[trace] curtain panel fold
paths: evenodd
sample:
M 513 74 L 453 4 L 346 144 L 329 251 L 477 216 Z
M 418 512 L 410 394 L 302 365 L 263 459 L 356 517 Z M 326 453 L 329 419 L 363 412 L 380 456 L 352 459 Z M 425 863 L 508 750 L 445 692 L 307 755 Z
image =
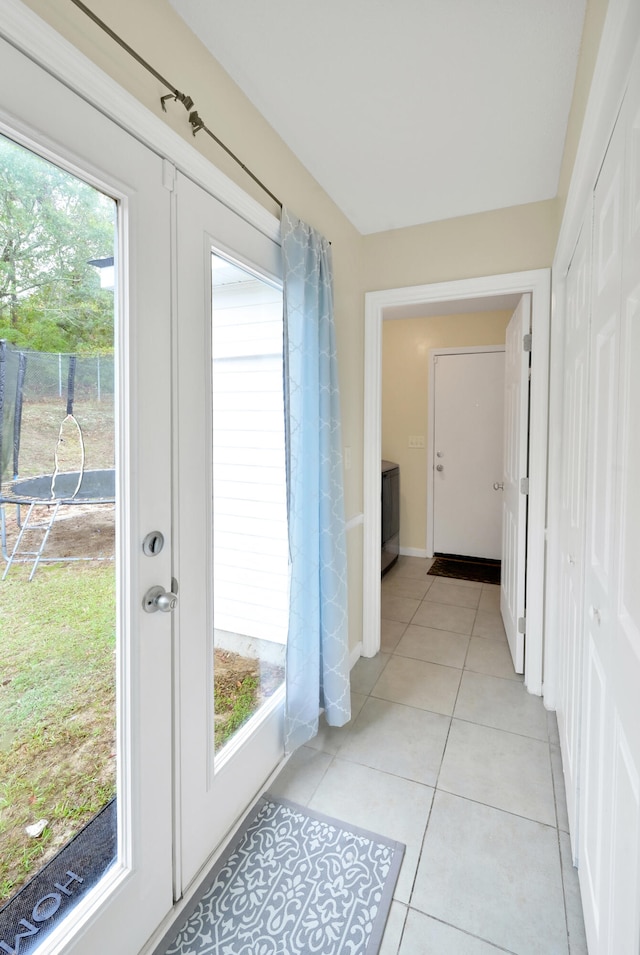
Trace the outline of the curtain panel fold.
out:
M 350 720 L 350 691 L 347 599 L 347 571 L 339 394 L 333 313 L 333 282 L 330 245 L 326 239 L 283 208 L 281 227 L 284 291 L 284 382 L 287 461 L 287 496 L 291 582 L 286 675 L 285 750 L 290 753 L 318 733 L 319 709 L 323 707 L 328 725 L 341 726 Z

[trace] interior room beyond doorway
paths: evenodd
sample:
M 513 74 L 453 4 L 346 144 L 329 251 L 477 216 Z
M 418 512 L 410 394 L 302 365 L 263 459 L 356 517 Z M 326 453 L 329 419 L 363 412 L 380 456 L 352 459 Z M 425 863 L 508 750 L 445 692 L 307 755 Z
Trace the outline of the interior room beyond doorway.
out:
M 423 557 L 431 556 L 429 544 L 433 539 L 433 531 L 427 520 L 427 483 L 432 441 L 430 397 L 431 353 L 432 349 L 481 346 L 504 346 L 506 328 L 512 313 L 512 307 L 488 310 L 385 320 L 382 329 L 382 391 L 381 414 L 382 457 L 398 463 L 400 470 L 400 553 L 409 556 Z

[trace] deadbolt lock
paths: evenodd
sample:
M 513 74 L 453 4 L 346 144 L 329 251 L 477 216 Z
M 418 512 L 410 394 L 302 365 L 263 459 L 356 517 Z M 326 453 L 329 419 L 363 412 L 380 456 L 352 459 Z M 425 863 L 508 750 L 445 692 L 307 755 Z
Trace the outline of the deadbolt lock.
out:
M 164 544 L 164 535 L 159 531 L 152 531 L 146 535 L 143 541 L 142 548 L 145 555 L 150 557 L 157 556 L 162 551 Z

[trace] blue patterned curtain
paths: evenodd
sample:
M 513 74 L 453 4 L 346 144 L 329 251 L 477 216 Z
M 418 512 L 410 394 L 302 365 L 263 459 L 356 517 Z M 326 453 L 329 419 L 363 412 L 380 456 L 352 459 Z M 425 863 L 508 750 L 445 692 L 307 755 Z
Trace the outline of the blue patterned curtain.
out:
M 319 710 L 323 706 L 328 724 L 339 726 L 350 720 L 350 700 L 346 561 L 339 396 L 333 315 L 332 265 L 330 245 L 321 235 L 283 209 L 281 226 L 284 290 L 285 427 L 287 443 L 287 494 L 291 580 L 286 678 L 285 749 L 289 753 L 317 734 Z

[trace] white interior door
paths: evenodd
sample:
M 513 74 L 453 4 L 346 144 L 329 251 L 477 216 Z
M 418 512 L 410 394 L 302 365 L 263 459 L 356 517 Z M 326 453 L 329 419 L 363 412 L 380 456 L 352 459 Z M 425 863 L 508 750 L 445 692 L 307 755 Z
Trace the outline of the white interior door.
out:
M 434 377 L 433 478 L 433 548 L 435 553 L 451 554 L 499 560 L 501 555 L 501 494 L 493 486 L 502 482 L 504 349 L 488 350 L 434 355 L 432 371 Z
M 531 296 L 524 294 L 507 327 L 504 384 L 504 479 L 502 533 L 501 612 L 516 673 L 524 673 L 524 640 L 526 561 L 527 497 L 522 491 L 521 480 L 527 477 L 528 447 L 530 346 L 525 347 L 525 336 L 529 335 L 531 324 Z
M 567 277 L 564 340 L 563 435 L 561 468 L 559 590 L 558 629 L 563 636 L 559 656 L 559 677 L 560 689 L 557 715 L 563 760 L 572 846 L 577 854 L 578 809 L 583 656 L 583 602 L 586 495 L 586 470 L 589 381 L 589 350 L 592 210 L 589 206 Z
M 78 861 L 78 871 L 42 892 L 43 897 L 1 941 L 3 951 L 22 951 L 35 935 L 39 952 L 63 951 L 69 955 L 104 955 L 116 951 L 137 952 L 171 907 L 172 820 L 171 815 L 171 714 L 166 702 L 171 696 L 171 615 L 143 611 L 143 595 L 154 583 L 169 588 L 171 575 L 171 443 L 164 438 L 170 426 L 170 272 L 170 197 L 163 184 L 163 161 L 4 41 L 0 39 L 0 131 L 115 200 L 117 213 L 115 369 L 116 439 L 115 443 L 116 543 L 115 657 L 116 669 L 117 853 L 114 865 L 75 906 L 75 892 L 84 883 L 86 858 Z M 161 531 L 167 543 L 163 551 L 150 559 L 143 554 L 142 541 L 147 531 Z M 72 602 L 66 606 L 70 619 L 84 610 Z M 44 581 L 47 569 L 37 571 Z
M 635 70 L 602 167 L 594 195 L 593 265 L 590 376 L 588 483 L 585 592 L 585 650 L 580 821 L 578 851 L 581 886 L 589 951 L 597 955 L 638 952 L 640 945 L 640 728 L 637 705 L 640 668 L 639 536 L 640 532 L 640 431 L 636 420 L 640 394 L 637 366 L 640 355 L 640 169 L 638 162 L 638 138 L 640 134 L 640 58 L 636 56 Z
M 181 772 L 178 825 L 180 834 L 178 892 L 185 890 L 283 756 L 283 670 L 288 601 L 288 563 L 282 383 L 282 329 L 281 260 L 280 247 L 180 174 L 177 181 L 178 327 L 178 561 L 175 572 L 180 582 L 178 649 L 178 731 Z M 266 687 L 266 701 L 243 727 L 226 740 L 218 736 L 220 694 L 217 678 L 230 659 L 253 658 Z

